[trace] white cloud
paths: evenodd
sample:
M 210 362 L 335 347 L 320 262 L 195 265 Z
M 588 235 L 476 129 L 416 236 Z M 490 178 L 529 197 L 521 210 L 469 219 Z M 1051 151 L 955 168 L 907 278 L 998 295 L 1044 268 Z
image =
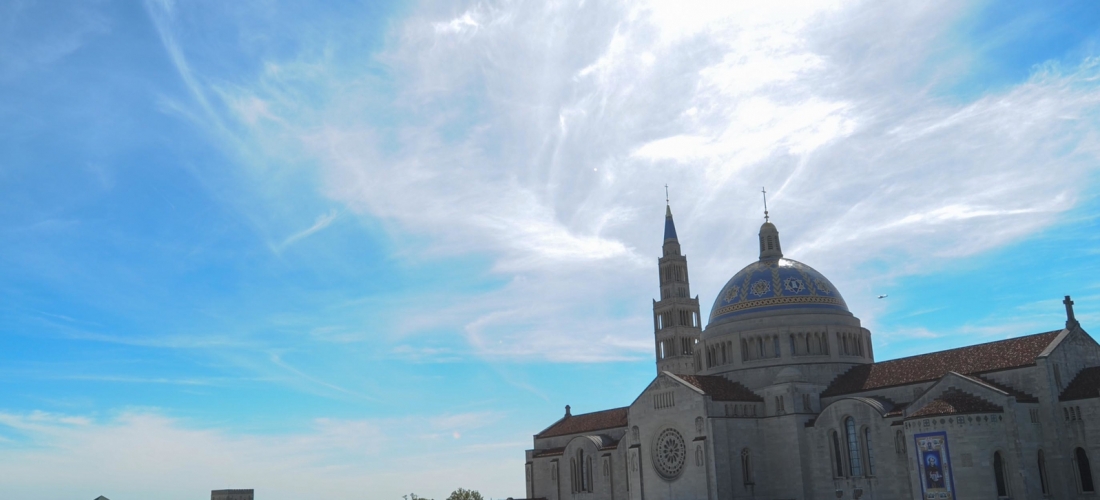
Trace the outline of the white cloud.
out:
M 315 233 L 322 230 L 330 225 L 338 217 L 339 213 L 334 209 L 329 212 L 318 216 L 313 225 L 306 229 L 294 234 L 287 238 L 280 244 L 275 247 L 275 251 L 281 251 L 290 245 Z
M 512 490 L 522 491 L 522 456 L 514 453 L 520 442 L 485 441 L 478 432 L 502 418 L 492 412 L 365 420 L 316 419 L 306 431 L 275 436 L 231 434 L 219 429 L 200 428 L 153 411 L 130 411 L 108 418 L 35 412 L 24 414 L 0 413 L 0 432 L 6 444 L 0 451 L 0 465 L 7 473 L 0 477 L 0 490 L 16 498 L 77 498 L 101 494 L 122 500 L 129 498 L 185 499 L 209 495 L 209 490 L 227 487 L 253 488 L 266 499 L 314 497 L 355 498 L 397 498 L 410 491 L 439 498 L 461 486 L 478 485 L 486 495 L 512 494 Z
M 825 272 L 845 291 L 850 307 L 873 326 L 873 288 L 882 281 L 1004 245 L 1033 234 L 1073 207 L 1097 157 L 1100 108 L 1096 62 L 1037 68 L 1030 80 L 966 101 L 942 95 L 966 65 L 971 50 L 947 30 L 967 9 L 953 2 L 873 2 L 831 5 L 814 2 L 703 2 L 686 9 L 681 2 L 552 4 L 479 2 L 468 7 L 426 2 L 395 27 L 385 50 L 364 61 L 342 59 L 315 47 L 295 59 L 269 60 L 257 79 L 219 87 L 252 150 L 317 168 L 324 195 L 358 214 L 380 218 L 396 233 L 430 235 L 427 246 L 400 248 L 405 254 L 450 255 L 476 252 L 492 256 L 494 272 L 511 278 L 501 290 L 435 300 L 430 315 L 418 308 L 408 328 L 450 328 L 486 356 L 587 360 L 650 356 L 649 299 L 655 296 L 664 183 L 671 184 L 674 213 L 704 311 L 725 279 L 754 258 L 760 186 L 768 186 L 770 207 L 789 254 Z M 376 65 L 386 67 L 386 85 L 377 85 Z M 884 262 L 885 270 L 868 273 L 863 263 Z M 254 175 L 278 176 L 269 165 Z M 302 40 L 326 48 L 333 40 Z

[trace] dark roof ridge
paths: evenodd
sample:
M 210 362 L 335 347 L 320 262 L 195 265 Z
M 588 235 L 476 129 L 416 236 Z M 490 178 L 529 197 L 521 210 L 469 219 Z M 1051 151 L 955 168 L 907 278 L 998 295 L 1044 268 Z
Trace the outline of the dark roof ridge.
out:
M 950 387 L 935 398 L 927 402 L 906 417 L 905 420 L 928 417 L 950 415 L 984 413 L 1004 413 L 1004 408 L 981 397 L 954 387 Z
M 1084 368 L 1078 372 L 1059 395 L 1059 401 L 1070 401 L 1100 397 L 1100 366 L 1093 366 Z
M 971 375 L 962 375 L 965 376 L 977 379 L 1016 398 L 1017 402 L 1030 403 L 1038 402 L 1038 398 L 1024 391 L 1016 389 L 1014 387 L 1001 383 L 979 374 Z
M 713 401 L 754 402 L 764 402 L 763 398 L 741 383 L 719 375 L 701 375 L 669 374 L 706 395 L 710 396 Z

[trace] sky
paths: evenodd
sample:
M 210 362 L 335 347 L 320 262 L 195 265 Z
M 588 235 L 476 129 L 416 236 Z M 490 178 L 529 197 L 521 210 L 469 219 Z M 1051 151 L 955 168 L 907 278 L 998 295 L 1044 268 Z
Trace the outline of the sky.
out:
M 571 404 L 574 414 L 628 405 L 654 376 L 651 309 L 657 286 L 666 183 L 679 236 L 705 316 L 724 281 L 755 259 L 763 187 L 786 254 L 827 275 L 872 334 L 878 360 L 1059 329 L 1065 322 L 1063 295 L 1072 295 L 1085 330 L 1100 326 L 1100 10 L 1094 1 L 886 1 L 388 2 L 5 0 L 0 3 L 0 471 L 0 493 L 12 498 L 197 499 L 217 488 L 255 488 L 258 499 L 444 497 L 461 486 L 491 497 L 524 496 L 524 449 Z

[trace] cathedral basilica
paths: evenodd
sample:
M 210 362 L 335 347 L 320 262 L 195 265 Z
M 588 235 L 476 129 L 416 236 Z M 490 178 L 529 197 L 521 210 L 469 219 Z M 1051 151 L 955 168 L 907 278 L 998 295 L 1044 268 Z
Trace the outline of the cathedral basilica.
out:
M 666 210 L 662 255 L 659 259 L 660 299 L 652 304 L 657 375 L 629 406 L 582 414 L 570 411 L 534 436 L 532 448 L 526 451 L 526 497 L 551 500 L 641 499 L 817 499 L 1094 499 L 1098 497 L 1096 461 L 1100 464 L 1100 346 L 1079 326 L 1067 295 L 1065 328 L 987 343 L 876 363 L 871 334 L 849 310 L 839 290 L 820 272 L 783 254 L 777 226 L 765 221 L 759 232 L 759 258 L 732 276 L 715 298 L 707 322 L 702 321 L 698 297 L 691 297 L 687 260 L 681 251 L 670 208 Z

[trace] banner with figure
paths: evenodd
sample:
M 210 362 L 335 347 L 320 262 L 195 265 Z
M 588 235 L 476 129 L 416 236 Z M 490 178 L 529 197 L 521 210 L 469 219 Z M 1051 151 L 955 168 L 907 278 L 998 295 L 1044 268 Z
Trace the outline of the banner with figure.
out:
M 914 435 L 917 453 L 922 495 L 925 500 L 947 500 L 954 499 L 953 476 L 951 471 L 946 432 L 941 431 Z

